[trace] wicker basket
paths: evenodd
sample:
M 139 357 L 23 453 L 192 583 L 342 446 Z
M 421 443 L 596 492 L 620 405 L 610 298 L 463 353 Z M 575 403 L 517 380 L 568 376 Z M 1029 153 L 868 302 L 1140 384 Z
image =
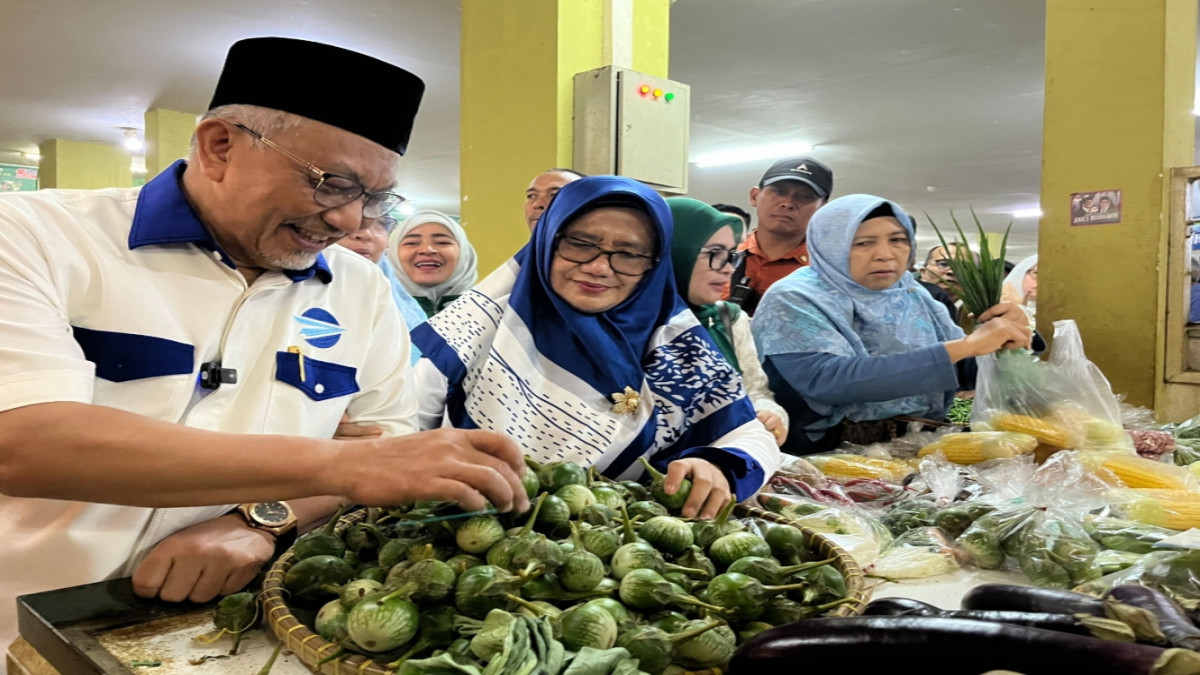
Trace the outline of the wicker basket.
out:
M 277 559 L 265 576 L 262 596 L 265 617 L 273 633 L 312 670 L 318 662 L 337 650 L 337 645 L 326 641 L 297 619 L 286 603 L 287 592 L 283 588 L 283 577 L 296 560 L 290 549 Z M 809 546 L 814 547 L 824 558 L 834 558 L 833 566 L 844 575 L 848 596 L 853 600 L 829 612 L 827 616 L 851 616 L 861 614 L 868 600 L 869 593 L 866 589 L 862 570 L 847 552 L 819 533 L 790 521 L 784 517 L 753 506 L 739 504 L 734 511 L 737 516 L 793 526 L 802 531 Z M 331 675 L 394 675 L 394 671 L 388 670 L 382 664 L 358 654 L 349 653 L 323 665 L 319 672 Z M 340 532 L 364 519 L 367 512 L 360 510 L 342 517 L 335 529 Z M 690 675 L 722 675 L 722 669 L 693 671 Z

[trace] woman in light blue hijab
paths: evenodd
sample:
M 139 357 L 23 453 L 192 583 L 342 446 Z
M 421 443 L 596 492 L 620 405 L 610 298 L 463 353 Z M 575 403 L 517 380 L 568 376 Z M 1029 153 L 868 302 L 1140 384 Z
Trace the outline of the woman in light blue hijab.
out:
M 1022 309 L 1010 303 L 1000 303 L 980 317 L 980 326 L 968 337 L 950 320 L 943 307 L 908 273 L 914 262 L 912 219 L 895 203 L 869 195 L 849 195 L 829 202 L 811 218 L 807 235 L 811 263 L 772 286 L 764 296 L 751 327 L 776 400 L 788 410 L 793 427 L 784 451 L 793 454 L 808 454 L 834 448 L 843 440 L 864 444 L 888 439 L 907 425 L 881 423 L 899 416 L 943 420 L 958 386 L 958 363 L 1005 348 L 1029 347 L 1030 333 Z

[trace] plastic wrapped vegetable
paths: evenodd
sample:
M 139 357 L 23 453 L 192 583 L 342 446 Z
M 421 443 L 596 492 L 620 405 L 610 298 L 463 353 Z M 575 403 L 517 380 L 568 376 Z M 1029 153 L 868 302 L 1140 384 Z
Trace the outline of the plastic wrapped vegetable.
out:
M 1102 576 L 1095 558 L 1100 549 L 1083 523 L 1089 512 L 1106 506 L 1107 489 L 1078 460 L 1075 453 L 1057 453 L 1035 471 L 1025 474 L 1009 467 L 987 479 L 1005 478 L 1008 482 L 989 495 L 997 509 L 976 520 L 958 539 L 959 544 L 972 555 L 977 565 L 986 569 L 1003 568 L 1006 557 L 1012 557 L 1018 566 L 1034 584 L 1051 588 L 1068 588 Z M 1014 500 L 1013 493 L 1021 495 Z
M 934 453 L 941 453 L 952 463 L 968 465 L 995 459 L 1007 459 L 1018 455 L 1032 453 L 1037 446 L 1039 439 L 1025 433 L 1009 432 L 965 432 L 942 435 L 933 443 L 922 448 L 917 455 L 922 458 Z
M 1132 453 L 1132 442 L 1122 429 L 1120 408 L 1107 380 L 1098 368 L 1086 358 L 1077 325 L 1072 321 L 1059 321 L 1054 324 L 1053 348 L 1047 361 L 1020 350 L 1008 350 L 978 358 L 979 372 L 972 414 L 972 429 L 976 431 L 1009 431 L 1032 435 L 1045 445 L 1061 449 L 1096 449 L 1117 450 Z
M 866 574 L 889 579 L 914 579 L 931 577 L 952 572 L 960 567 L 962 559 L 967 557 L 954 542 L 936 527 L 924 527 L 909 530 L 895 539 L 873 564 L 863 567 Z
M 1079 586 L 1074 590 L 1094 595 L 1100 595 L 1117 585 L 1132 584 L 1141 585 L 1156 589 L 1194 609 L 1200 599 L 1200 550 L 1163 550 L 1146 554 L 1135 564 Z

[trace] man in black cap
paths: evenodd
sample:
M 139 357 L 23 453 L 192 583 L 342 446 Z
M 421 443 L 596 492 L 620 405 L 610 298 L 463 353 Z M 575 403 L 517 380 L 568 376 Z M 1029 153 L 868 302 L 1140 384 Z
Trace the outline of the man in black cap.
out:
M 734 274 L 728 298 L 739 304 L 752 315 L 763 293 L 775 282 L 808 263 L 806 237 L 808 222 L 815 211 L 826 203 L 832 191 L 833 181 L 832 170 L 812 157 L 796 157 L 778 161 L 765 172 L 758 185 L 749 190 L 750 203 L 756 210 L 758 226 L 739 247 L 746 255 Z
M 413 74 L 371 57 L 329 45 L 281 38 L 255 38 L 232 46 L 208 113 L 197 125 L 191 154 L 137 190 L 47 190 L 0 197 L 0 495 L 0 532 L 7 543 L 0 555 L 0 638 L 6 645 L 14 635 L 13 596 L 132 574 L 136 592 L 165 599 L 202 601 L 239 590 L 297 529 L 326 518 L 338 503 L 394 504 L 434 498 L 458 501 L 466 508 L 525 509 L 521 453 L 509 439 L 491 432 L 447 429 L 415 434 L 416 401 L 407 376 L 409 343 L 385 279 L 370 262 L 334 242 L 371 224 L 402 200 L 393 188 L 398 160 L 405 150 L 424 84 Z M 331 440 L 343 414 L 380 430 L 364 440 Z

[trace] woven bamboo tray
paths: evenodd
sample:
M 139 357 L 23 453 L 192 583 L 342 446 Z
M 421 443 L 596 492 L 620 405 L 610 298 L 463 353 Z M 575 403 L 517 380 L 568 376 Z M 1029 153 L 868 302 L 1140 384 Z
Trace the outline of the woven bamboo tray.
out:
M 323 639 L 295 617 L 286 602 L 287 594 L 282 585 L 284 576 L 296 560 L 290 548 L 277 559 L 265 576 L 262 597 L 265 617 L 274 634 L 311 669 L 315 670 L 316 664 L 336 650 L 338 646 Z M 834 558 L 833 565 L 845 578 L 848 595 L 853 601 L 840 606 L 826 615 L 831 616 L 851 616 L 861 614 L 867 604 L 869 593 L 866 588 L 862 570 L 846 551 L 819 533 L 790 521 L 786 518 L 757 507 L 739 504 L 735 509 L 735 515 L 744 518 L 754 518 L 795 527 L 803 532 L 807 543 L 824 558 Z M 383 664 L 358 654 L 348 653 L 323 665 L 318 672 L 330 675 L 394 675 L 394 671 L 386 669 Z M 363 520 L 367 514 L 364 509 L 345 515 L 335 528 L 340 532 Z M 690 675 L 723 675 L 722 668 L 698 671 L 692 671 Z

